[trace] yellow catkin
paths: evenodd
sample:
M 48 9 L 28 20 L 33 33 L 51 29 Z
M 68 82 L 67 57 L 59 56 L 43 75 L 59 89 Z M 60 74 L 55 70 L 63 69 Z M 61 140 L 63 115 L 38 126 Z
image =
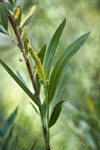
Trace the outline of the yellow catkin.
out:
M 40 58 L 38 56 L 34 50 L 29 46 L 29 49 L 28 49 L 30 53 L 36 64 L 37 73 L 39 77 L 41 83 L 45 84 L 46 82 L 45 73 L 42 65 L 41 62 Z
M 16 9 L 14 13 L 14 19 L 17 20 L 19 18 L 21 11 L 19 7 L 17 8 Z

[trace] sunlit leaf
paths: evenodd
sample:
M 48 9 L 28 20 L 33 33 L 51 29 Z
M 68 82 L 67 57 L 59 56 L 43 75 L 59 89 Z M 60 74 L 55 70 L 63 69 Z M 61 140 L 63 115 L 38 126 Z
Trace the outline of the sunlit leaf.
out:
M 59 101 L 54 108 L 52 114 L 51 113 L 49 124 L 49 128 L 53 126 L 55 124 L 59 117 L 62 107 L 62 105 L 65 100 L 61 100 L 63 101 Z
M 27 25 L 31 22 L 33 15 L 36 9 L 36 8 L 35 4 L 30 10 L 28 13 L 24 18 L 21 23 L 21 27 L 23 27 Z
M 43 65 L 45 70 L 46 75 L 46 79 L 50 78 L 49 77 L 49 75 L 52 63 L 55 52 L 59 41 L 61 35 L 65 25 L 66 19 L 60 24 L 60 25 L 54 34 L 46 51 L 45 54 Z
M 48 89 L 48 102 L 50 103 L 54 95 L 56 88 L 57 85 L 61 76 L 62 72 L 66 66 L 71 57 L 77 52 L 84 43 L 89 35 L 89 33 L 87 33 L 83 35 L 67 47 L 66 49 L 59 58 L 54 67 L 50 77 L 50 83 Z
M 0 62 L 5 69 L 17 83 L 24 91 L 34 102 L 37 106 L 41 108 L 41 106 L 37 99 L 35 97 L 31 92 L 23 83 L 13 72 L 0 58 Z

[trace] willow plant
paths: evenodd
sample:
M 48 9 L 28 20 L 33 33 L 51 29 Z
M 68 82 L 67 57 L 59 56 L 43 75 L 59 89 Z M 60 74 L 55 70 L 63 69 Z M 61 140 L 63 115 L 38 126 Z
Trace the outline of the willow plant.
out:
M 83 35 L 76 40 L 67 47 L 62 53 L 54 65 L 53 69 L 51 69 L 53 58 L 54 60 L 54 55 L 56 51 L 58 43 L 66 22 L 66 19 L 64 19 L 55 32 L 48 46 L 44 45 L 38 54 L 33 48 L 30 42 L 29 36 L 25 36 L 24 26 L 28 25 L 31 21 L 35 9 L 34 5 L 25 17 L 23 17 L 23 10 L 21 5 L 19 1 L 15 0 L 1 0 L 0 3 L 0 23 L 1 27 L 0 30 L 3 34 L 7 34 L 10 38 L 12 36 L 10 33 L 10 29 L 11 27 L 16 37 L 17 45 L 18 47 L 23 56 L 27 71 L 28 71 L 31 83 L 33 87 L 33 91 L 31 92 L 30 90 L 24 83 L 8 66 L 4 61 L 0 59 L 0 63 L 16 82 L 28 96 L 32 101 L 31 103 L 36 112 L 40 115 L 42 130 L 46 150 L 50 150 L 50 129 L 54 126 L 58 119 L 61 112 L 62 106 L 66 99 L 62 99 L 63 94 L 66 86 L 68 70 L 69 70 L 68 63 L 70 59 L 80 48 L 83 45 L 87 38 L 89 34 L 89 32 Z M 35 66 L 33 67 L 30 62 L 30 59 L 33 59 Z M 42 96 L 41 95 L 41 91 L 44 92 L 44 97 Z M 51 105 L 53 101 L 54 103 L 53 107 L 51 110 L 52 105 Z M 33 93 L 34 90 L 34 95 Z

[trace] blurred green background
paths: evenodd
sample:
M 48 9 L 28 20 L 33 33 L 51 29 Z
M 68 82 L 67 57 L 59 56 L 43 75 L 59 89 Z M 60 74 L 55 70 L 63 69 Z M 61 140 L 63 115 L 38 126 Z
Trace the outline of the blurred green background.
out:
M 100 26 L 100 0 L 35 0 L 24 0 L 23 9 L 26 15 L 32 5 L 36 5 L 37 7 L 33 17 L 32 23 L 28 26 L 24 28 L 25 33 L 31 39 L 31 43 L 34 48 L 37 52 L 41 49 L 44 44 L 49 43 L 52 36 L 56 29 L 65 17 L 67 20 L 66 25 L 62 36 L 59 43 L 55 57 L 56 60 L 62 51 L 72 42 L 80 36 L 86 32 L 91 31 L 89 38 L 81 49 L 71 60 L 69 64 L 71 64 L 72 68 L 69 75 L 68 84 L 64 96 L 67 100 L 63 107 L 62 113 L 57 123 L 51 130 L 51 149 L 54 150 L 100 150 L 100 60 L 99 56 L 100 52 L 100 32 L 99 34 Z M 19 110 L 17 118 L 15 124 L 15 128 L 18 134 L 18 144 L 19 150 L 26 150 L 33 141 L 37 138 L 36 150 L 40 150 L 44 149 L 44 144 L 42 136 L 41 129 L 40 119 L 34 111 L 29 103 L 30 100 L 1 66 L 0 67 L 0 128 L 6 119 L 11 113 L 18 104 Z M 18 69 L 20 72 L 28 86 L 32 89 L 24 62 L 20 62 L 19 59 L 23 59 L 19 50 L 13 41 L 7 36 L 0 33 L 0 56 L 10 67 L 15 73 Z

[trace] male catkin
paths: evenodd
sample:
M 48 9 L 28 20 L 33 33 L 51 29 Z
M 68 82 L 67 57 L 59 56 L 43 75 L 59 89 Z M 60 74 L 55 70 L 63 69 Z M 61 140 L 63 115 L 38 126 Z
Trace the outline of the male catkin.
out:
M 36 64 L 36 67 L 37 73 L 39 77 L 41 83 L 45 84 L 46 83 L 46 79 L 45 76 L 46 78 L 45 74 L 44 69 L 41 63 L 41 61 L 37 54 L 36 53 L 31 47 L 28 43 L 28 49 L 30 53 Z

